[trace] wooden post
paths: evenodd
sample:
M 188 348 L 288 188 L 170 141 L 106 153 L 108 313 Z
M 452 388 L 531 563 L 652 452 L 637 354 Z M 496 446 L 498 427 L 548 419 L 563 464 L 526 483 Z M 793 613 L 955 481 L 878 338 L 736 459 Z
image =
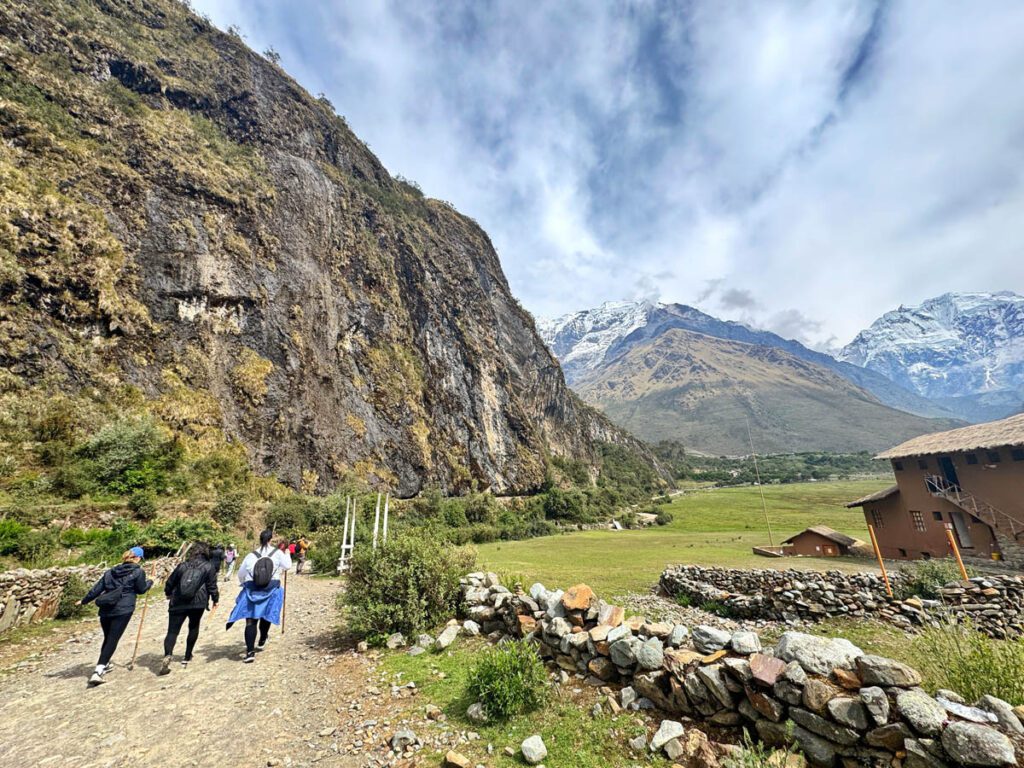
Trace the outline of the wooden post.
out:
M 284 634 L 285 630 L 287 595 L 287 577 L 288 571 L 284 570 L 283 591 L 283 596 L 281 620 L 281 634 Z
M 385 498 L 383 520 L 382 540 L 385 545 L 387 541 L 389 513 L 389 503 L 390 495 L 388 492 Z
M 868 524 L 868 528 L 871 540 L 882 574 L 888 596 L 892 598 L 893 594 L 887 573 L 879 547 L 873 525 Z
M 354 544 L 356 529 L 356 521 L 358 513 L 358 497 L 353 497 L 352 504 L 352 518 L 350 522 L 350 531 L 348 547 L 348 556 L 350 560 L 354 553 Z
M 149 597 L 152 586 L 146 592 L 144 600 L 144 604 L 138 627 L 132 658 L 128 666 L 130 671 L 134 669 L 135 663 L 137 656 L 143 627 L 148 607 Z M 154 582 L 155 580 L 155 571 L 154 573 Z
M 963 580 L 967 581 L 969 577 L 961 557 L 961 555 L 953 534 L 953 525 L 949 523 L 945 523 L 945 528 L 947 539 L 954 555 L 962 575 Z
M 378 533 L 380 520 L 381 506 L 381 495 L 378 491 L 376 502 L 375 516 L 373 532 L 372 545 L 374 552 L 377 548 L 378 542 Z
M 347 542 L 350 512 L 350 499 L 346 495 L 346 503 L 344 520 L 343 525 L 343 534 L 341 544 L 338 566 L 338 572 L 341 573 L 345 567 L 345 562 L 346 546 Z

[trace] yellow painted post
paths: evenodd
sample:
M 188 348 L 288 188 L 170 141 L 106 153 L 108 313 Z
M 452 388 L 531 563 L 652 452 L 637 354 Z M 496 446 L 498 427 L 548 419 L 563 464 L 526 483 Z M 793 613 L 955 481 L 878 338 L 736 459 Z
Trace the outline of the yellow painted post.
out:
M 948 542 L 951 548 L 960 569 L 964 581 L 967 581 L 969 577 L 963 562 L 953 534 L 953 525 L 948 523 L 945 526 Z
M 871 540 L 887 591 L 888 596 L 892 598 L 893 594 L 887 573 L 879 547 L 873 525 L 868 524 L 868 528 Z

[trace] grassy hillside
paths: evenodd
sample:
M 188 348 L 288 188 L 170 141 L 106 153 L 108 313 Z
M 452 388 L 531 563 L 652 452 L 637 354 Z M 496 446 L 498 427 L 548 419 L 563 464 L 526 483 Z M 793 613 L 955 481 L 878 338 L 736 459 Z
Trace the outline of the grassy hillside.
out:
M 674 440 L 702 451 L 718 454 L 745 454 L 751 451 L 746 429 L 749 422 L 757 451 L 767 453 L 818 450 L 844 452 L 877 451 L 916 435 L 951 428 L 956 423 L 919 417 L 881 405 L 871 394 L 821 366 L 797 358 L 782 350 L 720 339 L 675 328 L 631 350 L 574 385 L 584 399 L 603 410 L 614 421 L 649 441 Z
M 768 543 L 759 491 L 755 486 L 702 491 L 679 496 L 666 508 L 675 518 L 667 526 L 625 531 L 592 531 L 521 541 L 481 545 L 480 560 L 488 569 L 520 573 L 530 580 L 539 580 L 551 587 L 565 587 L 583 580 L 600 594 L 610 596 L 629 591 L 645 592 L 654 584 L 667 564 L 678 563 L 735 567 L 759 567 L 857 570 L 874 567 L 871 562 L 812 558 L 767 559 L 753 555 L 750 547 Z M 861 511 L 844 509 L 843 504 L 885 486 L 885 480 L 858 480 L 766 486 L 764 492 L 776 543 L 815 523 L 827 525 L 855 537 L 866 540 L 868 535 Z

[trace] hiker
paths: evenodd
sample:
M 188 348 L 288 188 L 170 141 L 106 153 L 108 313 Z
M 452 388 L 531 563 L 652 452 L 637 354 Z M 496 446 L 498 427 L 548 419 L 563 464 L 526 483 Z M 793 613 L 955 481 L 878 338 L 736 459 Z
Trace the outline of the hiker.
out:
M 214 571 L 215 575 L 219 574 L 223 560 L 224 560 L 225 550 L 223 544 L 218 544 L 209 549 L 209 561 L 214 567 Z
M 173 652 L 181 627 L 187 619 L 189 624 L 186 642 L 185 654 L 181 662 L 183 669 L 192 660 L 193 652 L 199 633 L 200 623 L 210 603 L 215 609 L 219 601 L 219 592 L 217 584 L 218 570 L 213 561 L 208 544 L 200 542 L 192 546 L 187 560 L 179 564 L 166 580 L 164 590 L 169 599 L 168 614 L 168 627 L 164 642 L 164 657 L 158 675 L 169 675 Z
M 302 573 L 304 566 L 307 551 L 309 548 L 309 543 L 304 536 L 300 536 L 295 546 L 295 551 L 297 559 L 296 573 Z
M 260 534 L 260 546 L 245 557 L 239 567 L 238 580 L 242 588 L 237 595 L 235 606 L 226 626 L 228 630 L 237 621 L 244 618 L 246 622 L 244 635 L 246 646 L 245 664 L 254 662 L 257 643 L 257 629 L 259 634 L 258 647 L 263 648 L 268 640 L 271 624 L 280 624 L 284 596 L 279 576 L 292 567 L 291 559 L 284 547 L 287 542 L 282 542 L 281 548 L 275 548 L 271 543 L 274 531 L 267 529 Z
M 82 605 L 95 601 L 99 609 L 99 618 L 104 637 L 97 665 L 88 682 L 91 687 L 105 682 L 104 676 L 112 668 L 111 659 L 125 630 L 130 622 L 136 606 L 137 596 L 146 592 L 152 587 L 153 581 L 147 578 L 139 564 L 144 556 L 144 548 L 136 546 L 122 553 L 122 562 L 107 571 L 77 604 Z
M 224 581 L 227 582 L 233 574 L 237 556 L 237 552 L 234 544 L 230 543 L 225 551 L 224 556 L 225 562 L 227 565 L 226 573 L 224 577 Z

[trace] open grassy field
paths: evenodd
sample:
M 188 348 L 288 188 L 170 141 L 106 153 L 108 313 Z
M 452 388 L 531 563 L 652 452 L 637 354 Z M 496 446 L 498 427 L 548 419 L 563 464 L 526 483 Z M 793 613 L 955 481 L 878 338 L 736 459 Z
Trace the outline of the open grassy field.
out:
M 865 560 L 802 558 L 763 558 L 752 554 L 751 547 L 769 543 L 759 492 L 755 486 L 696 491 L 678 497 L 666 508 L 675 516 L 670 525 L 632 531 L 591 531 L 512 542 L 500 542 L 479 546 L 480 562 L 490 570 L 521 573 L 528 579 L 541 581 L 551 587 L 566 587 L 583 580 L 601 595 L 609 599 L 630 591 L 647 591 L 668 564 L 677 563 L 725 566 L 856 570 L 875 569 L 874 562 Z M 888 478 L 764 486 L 765 499 L 776 543 L 811 525 L 822 524 L 865 541 L 869 537 L 861 510 L 846 510 L 842 504 L 887 486 Z

